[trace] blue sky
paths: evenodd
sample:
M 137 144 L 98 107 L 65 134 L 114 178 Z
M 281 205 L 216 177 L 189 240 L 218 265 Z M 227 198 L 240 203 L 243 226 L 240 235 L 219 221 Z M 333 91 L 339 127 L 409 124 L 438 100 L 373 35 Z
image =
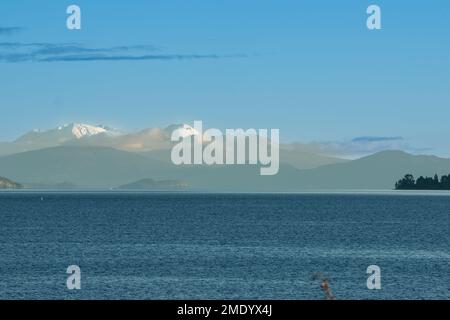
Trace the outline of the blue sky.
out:
M 450 156 L 449 144 L 450 128 L 446 121 L 450 116 L 450 4 L 449 0 L 409 1 L 240 0 L 215 1 L 199 0 L 145 0 L 126 1 L 76 0 L 68 1 L 40 0 L 17 0 L 0 2 L 0 109 L 2 120 L 0 141 L 11 140 L 32 128 L 48 128 L 70 122 L 101 123 L 128 130 L 203 120 L 206 127 L 229 128 L 280 128 L 282 141 L 348 141 L 357 137 L 402 137 L 412 149 L 429 149 L 431 153 Z M 82 12 L 82 31 L 69 31 L 66 27 L 66 7 L 71 4 L 80 5 Z M 378 4 L 382 10 L 382 31 L 369 31 L 366 27 L 366 8 L 371 4 Z M 61 59 L 61 49 L 65 52 L 71 59 Z

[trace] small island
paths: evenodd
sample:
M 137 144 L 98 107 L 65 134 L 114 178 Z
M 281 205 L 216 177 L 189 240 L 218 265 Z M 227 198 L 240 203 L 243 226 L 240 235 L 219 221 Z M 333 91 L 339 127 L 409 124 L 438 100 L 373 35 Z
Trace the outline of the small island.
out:
M 14 182 L 6 178 L 2 177 L 0 177 L 0 189 L 22 189 L 23 187 L 21 184 Z
M 395 190 L 450 190 L 450 174 L 442 176 L 440 179 L 436 173 L 434 177 L 426 177 L 420 176 L 416 181 L 412 174 L 407 174 L 404 178 L 395 183 Z
M 158 181 L 151 179 L 143 179 L 136 182 L 124 185 L 117 188 L 120 190 L 150 190 L 155 191 L 176 190 L 183 189 L 188 187 L 188 184 L 186 182 L 178 180 L 166 180 Z

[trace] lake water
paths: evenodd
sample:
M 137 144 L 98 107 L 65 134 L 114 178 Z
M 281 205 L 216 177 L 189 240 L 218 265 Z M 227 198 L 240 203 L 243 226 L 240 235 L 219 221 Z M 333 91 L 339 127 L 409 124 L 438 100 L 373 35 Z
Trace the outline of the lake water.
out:
M 307 299 L 321 299 L 323 295 L 312 275 L 319 272 L 330 278 L 332 290 L 338 299 L 450 299 L 450 197 L 426 195 L 304 194 L 196 194 L 56 193 L 0 193 L 0 299 Z M 66 286 L 66 270 L 69 265 L 80 265 L 82 290 L 69 291 Z M 368 290 L 366 269 L 369 265 L 378 265 L 381 269 L 382 290 Z

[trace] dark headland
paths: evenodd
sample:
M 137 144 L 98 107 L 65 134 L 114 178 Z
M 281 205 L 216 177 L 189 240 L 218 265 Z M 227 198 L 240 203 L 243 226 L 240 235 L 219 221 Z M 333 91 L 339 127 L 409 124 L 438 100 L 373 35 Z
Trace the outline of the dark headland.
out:
M 0 189 L 22 189 L 23 187 L 21 184 L 14 182 L 6 178 L 2 177 L 0 177 Z

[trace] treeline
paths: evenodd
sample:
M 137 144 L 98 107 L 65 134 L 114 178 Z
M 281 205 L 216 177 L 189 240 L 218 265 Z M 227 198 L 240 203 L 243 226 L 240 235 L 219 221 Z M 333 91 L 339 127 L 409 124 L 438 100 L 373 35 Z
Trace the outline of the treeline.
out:
M 436 173 L 434 177 L 425 177 L 421 176 L 415 181 L 413 174 L 407 174 L 404 178 L 398 181 L 395 185 L 395 190 L 450 190 L 450 174 L 442 176 L 440 179 Z

